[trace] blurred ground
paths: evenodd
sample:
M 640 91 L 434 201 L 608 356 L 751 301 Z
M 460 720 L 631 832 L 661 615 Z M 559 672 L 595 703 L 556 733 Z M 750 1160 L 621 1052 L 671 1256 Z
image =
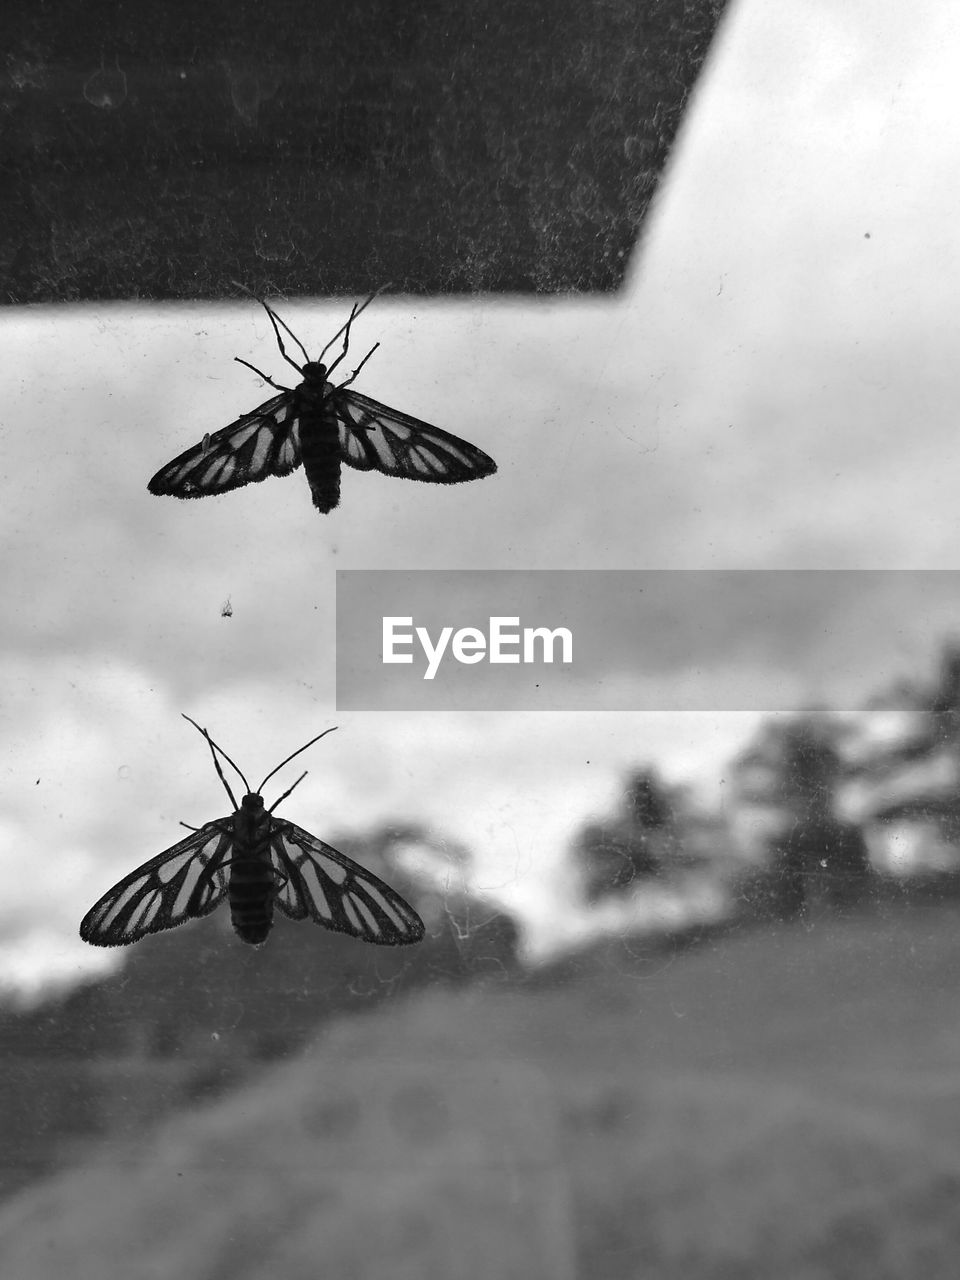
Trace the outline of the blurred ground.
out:
M 694 947 L 665 951 L 620 939 L 521 986 L 487 984 L 465 991 L 432 989 L 362 1019 L 335 1024 L 305 1056 L 206 1107 L 87 1154 L 84 1165 L 20 1195 L 0 1215 L 0 1270 L 21 1280 L 61 1277 L 317 1277 L 651 1277 L 668 1280 L 861 1278 L 954 1277 L 960 1236 L 960 1071 L 956 994 L 960 949 L 955 907 L 918 904 L 715 936 Z

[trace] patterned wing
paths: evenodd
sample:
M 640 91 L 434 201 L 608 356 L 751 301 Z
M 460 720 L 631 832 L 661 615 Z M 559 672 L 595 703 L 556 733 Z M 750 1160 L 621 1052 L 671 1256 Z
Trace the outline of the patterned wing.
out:
M 158 471 L 149 482 L 148 489 L 152 494 L 192 498 L 222 493 L 273 476 L 284 476 L 300 465 L 301 459 L 298 416 L 294 391 L 285 391 L 183 453 Z
M 365 941 L 385 945 L 404 945 L 421 941 L 425 931 L 423 922 L 414 909 L 377 876 L 291 822 L 274 818 L 271 837 L 271 854 L 279 885 L 275 906 L 295 921 L 310 918 L 329 929 L 346 933 Z
M 496 472 L 496 464 L 488 455 L 470 443 L 425 422 L 387 407 L 353 390 L 338 388 L 331 395 L 338 420 L 342 460 L 358 470 L 377 470 L 389 475 L 428 482 L 449 484 L 478 479 Z
M 80 938 L 94 946 L 115 946 L 133 943 L 148 934 L 170 929 L 211 912 L 225 898 L 229 877 L 224 864 L 232 847 L 232 819 L 220 819 L 205 826 L 135 870 L 107 892 L 85 916 L 80 926 Z

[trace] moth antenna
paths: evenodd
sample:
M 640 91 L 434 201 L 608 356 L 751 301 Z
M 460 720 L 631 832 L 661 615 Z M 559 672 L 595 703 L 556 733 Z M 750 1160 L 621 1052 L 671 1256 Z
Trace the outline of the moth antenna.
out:
M 389 289 L 393 287 L 392 283 L 388 283 L 381 286 L 370 294 L 366 300 L 357 308 L 356 315 L 361 314 L 370 304 L 373 300 Z
M 197 832 L 201 829 L 190 825 L 186 823 L 181 820 L 179 824 L 183 827 L 193 832 Z
M 291 794 L 291 793 L 307 775 L 307 771 L 304 771 L 297 780 L 293 783 L 291 787 L 278 798 L 267 812 L 272 813 L 279 804 Z
M 211 750 L 211 754 L 216 771 L 227 792 L 229 799 L 235 811 L 238 807 L 236 800 L 222 770 L 218 757 L 216 753 L 215 745 L 205 729 L 200 729 L 201 732 Z M 199 729 L 199 725 L 195 726 Z
M 281 769 L 294 758 L 325 736 L 336 729 L 339 726 L 334 726 L 319 734 L 287 757 L 270 772 L 264 779 L 257 790 L 258 793 L 262 793 L 263 788 L 270 779 Z
M 279 348 L 284 359 L 302 374 L 302 368 L 290 357 L 285 348 L 278 326 L 278 321 L 297 344 L 303 354 L 305 361 L 309 362 L 309 356 L 299 339 L 261 297 L 240 282 L 230 281 L 233 285 L 241 290 L 260 304 L 266 312 L 273 328 Z M 272 385 L 276 385 L 270 379 L 261 374 L 259 375 Z
M 202 728 L 183 712 L 182 716 L 198 730 L 208 743 L 217 773 L 236 811 L 239 807 L 225 777 L 217 756 L 217 751 L 223 758 L 235 771 L 245 786 L 247 793 L 250 792 L 249 784 L 239 768 L 233 761 L 212 739 L 206 729 Z
M 260 300 L 259 296 L 255 293 L 247 286 L 241 282 L 235 280 L 231 280 L 230 283 L 235 287 L 239 289 L 250 297 L 259 302 Z
M 278 346 L 285 361 L 298 371 L 302 373 L 301 366 L 296 363 L 289 355 L 284 344 L 278 323 L 279 318 L 276 314 L 264 300 L 258 299 L 266 312 L 273 328 Z M 304 351 L 305 359 L 309 358 Z M 298 345 L 302 346 L 297 339 Z
M 310 363 L 310 358 L 301 341 L 282 318 L 264 303 L 263 303 L 272 319 L 275 319 L 295 342 L 303 355 L 305 363 Z

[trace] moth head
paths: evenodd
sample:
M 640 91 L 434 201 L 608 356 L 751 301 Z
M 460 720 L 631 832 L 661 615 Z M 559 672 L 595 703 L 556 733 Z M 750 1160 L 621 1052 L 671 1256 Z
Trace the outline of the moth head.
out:
M 327 367 L 324 363 L 316 361 L 307 361 L 301 368 L 301 373 L 306 381 L 315 382 L 325 382 L 327 373 Z
M 262 812 L 264 808 L 264 802 L 262 797 L 258 792 L 246 793 L 242 798 L 241 803 L 242 808 L 247 814 L 256 815 Z

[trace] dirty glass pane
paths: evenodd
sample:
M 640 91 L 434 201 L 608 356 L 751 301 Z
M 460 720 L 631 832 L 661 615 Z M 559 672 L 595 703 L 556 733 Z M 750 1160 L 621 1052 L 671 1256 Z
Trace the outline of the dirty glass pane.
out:
M 585 150 L 571 151 L 579 194 L 577 260 L 563 264 L 555 224 L 518 214 L 505 187 L 503 227 L 541 227 L 542 239 L 511 240 L 512 284 L 494 278 L 484 215 L 469 229 L 471 279 L 417 281 L 413 258 L 392 278 L 384 226 L 357 233 L 378 200 L 339 209 L 355 235 L 346 266 L 277 232 L 264 191 L 261 239 L 221 244 L 222 208 L 181 244 L 158 238 L 144 199 L 141 290 L 94 287 L 63 219 L 9 158 L 26 227 L 5 267 L 0 498 L 3 609 L 0 1273 L 24 1280 L 168 1276 L 674 1280 L 953 1277 L 958 1240 L 956 1156 L 960 657 L 956 587 L 956 195 L 957 19 L 937 3 L 765 6 L 746 0 L 725 13 L 649 215 L 642 216 L 667 149 L 626 222 L 643 237 L 616 267 L 624 189 L 581 184 Z M 340 571 L 696 571 L 704 594 L 631 642 L 600 617 L 621 662 L 585 709 L 551 684 L 552 703 L 417 710 L 337 709 L 336 574 Z M 149 478 L 190 448 L 219 459 L 214 433 L 268 401 L 300 382 L 251 290 L 269 296 L 293 362 L 317 361 L 360 299 L 385 286 L 354 323 L 338 384 L 379 344 L 349 389 L 454 434 L 496 460 L 497 473 L 459 484 L 415 484 L 345 464 L 337 509 L 318 513 L 304 469 L 194 501 L 148 492 Z M 315 910 L 369 940 L 286 916 L 298 880 L 277 861 L 262 880 L 234 852 L 261 846 L 233 817 L 259 783 L 275 815 L 362 866 L 305 873 Z M 171 863 L 153 887 L 171 913 L 202 917 L 115 949 L 81 941 L 79 921 L 113 885 L 182 840 L 199 879 L 181 884 Z M 79 109 L 118 115 L 150 88 L 127 47 L 106 46 L 93 64 L 64 61 Z M 219 70 L 236 131 L 258 129 L 284 98 L 247 49 Z M 413 88 L 425 37 L 399 25 L 407 87 L 380 163 L 389 171 L 424 121 Z M 40 22 L 20 26 L 5 93 L 46 93 L 51 55 Z M 532 170 L 492 126 L 483 148 L 446 146 L 447 175 L 498 164 L 522 186 Z M 255 908 L 278 903 L 265 945 L 245 946 L 232 926 L 226 881 L 237 877 Z M 370 873 L 417 911 L 424 940 L 376 946 L 376 928 L 411 929 Z M 61 114 L 13 139 L 58 164 Z M 569 205 L 568 168 L 543 166 L 536 200 Z M 780 592 L 715 589 L 728 571 L 773 574 Z M 208 122 L 195 110 L 178 145 L 204 168 Z M 116 213 L 105 167 L 102 240 L 84 253 L 107 260 Z M 377 103 L 378 67 L 365 62 L 352 101 Z M 592 112 L 623 101 L 627 81 L 601 79 Z M 464 596 L 444 597 L 452 629 L 474 627 Z M 577 274 L 593 217 L 598 276 Z M 676 6 L 676 48 L 684 49 L 695 5 Z M 619 38 L 620 7 L 585 9 Z M 628 131 L 625 161 L 643 161 L 645 133 Z M 421 258 L 435 267 L 425 211 Z M 135 237 L 111 260 L 119 281 Z M 671 64 L 692 84 L 695 58 Z

